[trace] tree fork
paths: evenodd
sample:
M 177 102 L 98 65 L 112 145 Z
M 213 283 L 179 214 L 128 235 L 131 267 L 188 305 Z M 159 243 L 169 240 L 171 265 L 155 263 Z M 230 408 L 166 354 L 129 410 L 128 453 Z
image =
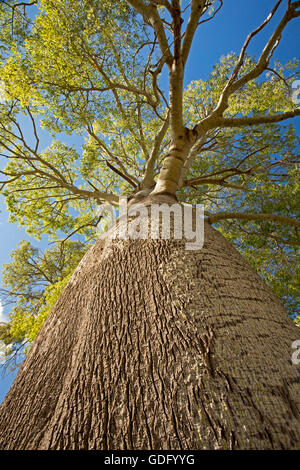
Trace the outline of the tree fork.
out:
M 173 139 L 173 142 L 168 153 L 164 159 L 155 187 L 151 194 L 153 195 L 166 193 L 167 194 L 176 195 L 183 170 L 184 164 L 191 148 L 195 140 L 195 134 L 190 130 L 184 127 L 184 133 Z

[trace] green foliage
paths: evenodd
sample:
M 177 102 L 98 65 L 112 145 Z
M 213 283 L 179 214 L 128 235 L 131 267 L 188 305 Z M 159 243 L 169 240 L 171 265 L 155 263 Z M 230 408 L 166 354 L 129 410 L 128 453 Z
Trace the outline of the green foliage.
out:
M 13 303 L 9 324 L 0 324 L 0 337 L 5 345 L 11 347 L 6 352 L 11 358 L 20 346 L 29 346 L 87 248 L 97 237 L 97 206 L 113 196 L 132 195 L 143 181 L 147 164 L 152 157 L 156 140 L 168 114 L 165 78 L 159 66 L 159 48 L 149 25 L 138 16 L 125 0 L 43 0 L 29 12 L 17 10 L 12 23 L 12 10 L 7 3 L 0 3 L 0 158 L 7 161 L 6 167 L 1 166 L 0 190 L 5 197 L 11 221 L 26 227 L 28 233 L 38 239 L 46 233 L 52 241 L 67 239 L 61 246 L 58 242 L 43 254 L 27 242 L 22 242 L 12 255 L 12 262 L 4 267 L 2 297 Z M 251 127 L 217 128 L 207 134 L 204 142 L 195 144 L 178 198 L 181 202 L 204 203 L 207 212 L 266 213 L 296 218 L 300 204 L 299 177 L 299 140 L 292 125 L 269 124 Z M 266 280 L 294 317 L 298 309 L 299 273 L 297 262 L 299 235 L 296 229 L 276 223 L 238 220 L 218 222 L 217 227 L 243 254 L 250 263 Z M 295 106 L 291 99 L 291 84 L 297 77 L 298 62 L 293 60 L 284 65 L 275 60 L 260 77 L 249 81 L 230 97 L 224 117 L 264 116 L 293 110 Z M 190 82 L 184 93 L 184 125 L 191 128 L 209 115 L 219 102 L 220 96 L 239 59 L 234 53 L 222 56 L 206 81 L 200 80 Z M 155 160 L 153 178 L 157 178 L 170 143 L 170 132 L 167 128 Z M 246 55 L 238 77 L 253 70 L 257 59 Z M 70 144 L 64 142 L 70 134 L 75 141 Z M 74 235 L 80 236 L 80 242 L 70 240 Z M 160 8 L 159 12 L 167 18 L 166 9 Z
M 21 48 L 30 30 L 31 20 L 27 13 L 26 9 L 21 6 L 13 8 L 15 3 L 10 0 L 6 1 L 0 1 L 0 8 L 0 59 L 3 59 L 7 57 L 12 49 Z
M 25 354 L 28 350 L 28 347 L 32 344 L 40 329 L 57 300 L 70 278 L 72 274 L 68 274 L 61 280 L 52 285 L 47 286 L 38 302 L 35 302 L 34 305 L 28 305 L 20 304 L 14 307 L 11 316 L 9 335 L 13 338 L 15 342 L 26 341 L 27 346 L 25 350 Z M 36 310 L 38 314 L 34 315 L 34 310 Z
M 251 113 L 254 115 L 267 114 L 292 110 L 296 107 L 291 98 L 289 88 L 297 76 L 298 60 L 294 59 L 285 65 L 281 65 L 279 61 L 275 61 L 273 68 L 266 71 L 263 77 L 250 81 L 234 94 L 230 96 L 229 105 L 223 117 L 232 117 L 236 115 L 247 116 Z M 232 73 L 239 58 L 233 53 L 221 57 L 219 62 L 215 66 L 207 81 L 197 80 L 190 83 L 185 92 L 185 120 L 190 126 L 198 123 L 202 118 L 207 116 L 216 106 L 228 79 Z M 255 57 L 246 56 L 238 76 L 239 78 L 252 70 L 257 62 Z M 278 76 L 284 78 L 285 80 L 279 79 Z
M 9 347 L 5 351 L 8 358 L 14 358 L 17 351 L 25 345 L 25 353 L 35 338 L 39 330 L 82 257 L 89 246 L 81 242 L 66 241 L 61 245 L 55 245 L 42 253 L 26 241 L 21 242 L 16 250 L 11 253 L 12 262 L 5 265 L 3 270 L 1 296 L 8 304 L 12 304 L 9 322 L 1 324 L 0 331 L 0 338 L 3 344 Z

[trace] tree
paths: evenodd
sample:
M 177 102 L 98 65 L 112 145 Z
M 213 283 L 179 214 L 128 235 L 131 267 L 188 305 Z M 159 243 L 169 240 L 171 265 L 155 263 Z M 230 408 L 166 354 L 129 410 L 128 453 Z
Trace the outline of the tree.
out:
M 18 247 L 11 255 L 14 261 L 4 266 L 2 280 L 4 288 L 0 289 L 1 299 L 7 304 L 13 304 L 9 323 L 2 323 L 0 336 L 5 346 L 6 358 L 5 367 L 14 367 L 18 366 L 20 351 L 26 352 L 35 338 L 40 328 L 60 294 L 70 278 L 72 273 L 78 264 L 87 249 L 86 245 L 79 241 L 71 241 L 67 240 L 59 246 L 55 245 L 51 247 L 43 253 L 26 241 L 21 242 Z
M 300 334 L 273 292 L 281 297 L 291 313 L 295 313 L 296 265 L 299 223 L 296 218 L 299 197 L 297 139 L 293 126 L 281 124 L 300 114 L 291 96 L 297 65 L 294 60 L 283 66 L 272 58 L 288 24 L 300 15 L 300 2 L 278 0 L 265 20 L 247 36 L 238 57 L 232 54 L 222 57 L 206 81 L 197 80 L 184 89 L 184 74 L 196 30 L 222 12 L 223 1 L 194 0 L 190 2 L 145 0 L 99 1 L 42 0 L 37 10 L 36 3 L 25 4 L 2 3 L 1 64 L 2 89 L 0 135 L 2 154 L 8 161 L 3 173 L 2 189 L 13 221 L 17 220 L 38 238 L 43 232 L 69 248 L 70 263 L 57 276 L 57 263 L 47 265 L 47 277 L 54 267 L 54 284 L 65 281 L 64 288 L 54 306 L 47 296 L 50 283 L 36 294 L 32 286 L 44 281 L 40 271 L 45 260 L 57 259 L 60 247 L 42 258 L 29 244 L 20 247 L 11 266 L 6 268 L 7 284 L 21 294 L 21 325 L 29 301 L 31 321 L 46 318 L 0 410 L 0 447 L 7 449 L 272 449 L 290 449 L 300 447 L 299 400 L 299 367 L 292 363 L 292 344 Z M 184 240 L 100 238 L 86 253 L 71 276 L 73 269 L 85 250 L 84 242 L 74 258 L 70 237 L 78 233 L 87 244 L 96 239 L 100 218 L 97 208 L 104 202 L 117 206 L 120 194 L 128 196 L 130 207 L 151 207 L 156 203 L 205 203 L 204 248 L 194 251 L 186 250 Z M 252 39 L 273 24 L 273 29 L 258 58 L 247 54 Z M 82 151 L 61 141 L 60 134 L 80 135 L 85 139 Z M 43 149 L 41 135 L 46 129 L 54 140 Z M 275 292 L 259 277 L 248 261 L 260 272 Z M 26 257 L 22 270 L 17 262 L 18 256 Z M 162 81 L 168 74 L 168 97 Z M 24 338 L 29 330 L 27 326 L 18 337 Z M 228 242 L 233 241 L 244 257 Z

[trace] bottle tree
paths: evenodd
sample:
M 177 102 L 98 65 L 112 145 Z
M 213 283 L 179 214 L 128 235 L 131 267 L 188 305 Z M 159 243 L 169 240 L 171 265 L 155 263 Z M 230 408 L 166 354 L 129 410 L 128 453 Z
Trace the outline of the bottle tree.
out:
M 20 245 L 3 275 L 5 293 L 16 302 L 9 324 L 2 326 L 2 338 L 15 354 L 17 344 L 32 343 L 15 380 L 0 409 L 0 449 L 294 449 L 300 446 L 299 369 L 293 348 L 300 334 L 287 312 L 295 313 L 297 281 L 296 257 L 300 223 L 296 219 L 299 198 L 297 136 L 290 120 L 300 114 L 292 95 L 297 66 L 293 60 L 283 65 L 276 60 L 276 48 L 284 39 L 285 29 L 300 16 L 300 1 L 277 1 L 267 15 L 246 38 L 238 55 L 225 52 L 206 80 L 197 79 L 184 87 L 190 52 L 204 23 L 211 22 L 224 10 L 223 2 L 210 0 L 119 0 L 44 0 L 25 3 L 1 2 L 1 81 L 0 130 L 2 190 L 12 221 L 17 221 L 36 237 L 46 234 L 58 244 L 41 254 L 27 242 Z M 99 207 L 105 202 L 117 207 L 120 195 L 128 197 L 129 207 L 201 203 L 205 205 L 204 244 L 200 250 L 186 250 L 185 240 L 99 237 Z M 266 41 L 256 57 L 248 53 L 254 39 L 262 35 Z M 63 142 L 68 134 L 73 137 L 74 146 Z M 209 44 L 197 43 L 197 47 L 209 49 Z

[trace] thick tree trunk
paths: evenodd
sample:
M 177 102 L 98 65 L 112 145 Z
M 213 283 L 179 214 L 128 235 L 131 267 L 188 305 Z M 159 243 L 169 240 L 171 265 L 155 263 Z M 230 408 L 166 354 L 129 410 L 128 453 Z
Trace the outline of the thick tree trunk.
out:
M 299 389 L 300 367 L 291 363 L 292 342 L 300 337 L 299 332 L 271 291 L 240 255 L 217 231 L 206 224 L 204 248 L 198 251 L 186 251 L 183 241 L 153 240 L 99 240 L 83 259 L 41 330 L 1 408 L 0 415 L 0 449 L 292 449 L 300 447 L 300 396 Z

